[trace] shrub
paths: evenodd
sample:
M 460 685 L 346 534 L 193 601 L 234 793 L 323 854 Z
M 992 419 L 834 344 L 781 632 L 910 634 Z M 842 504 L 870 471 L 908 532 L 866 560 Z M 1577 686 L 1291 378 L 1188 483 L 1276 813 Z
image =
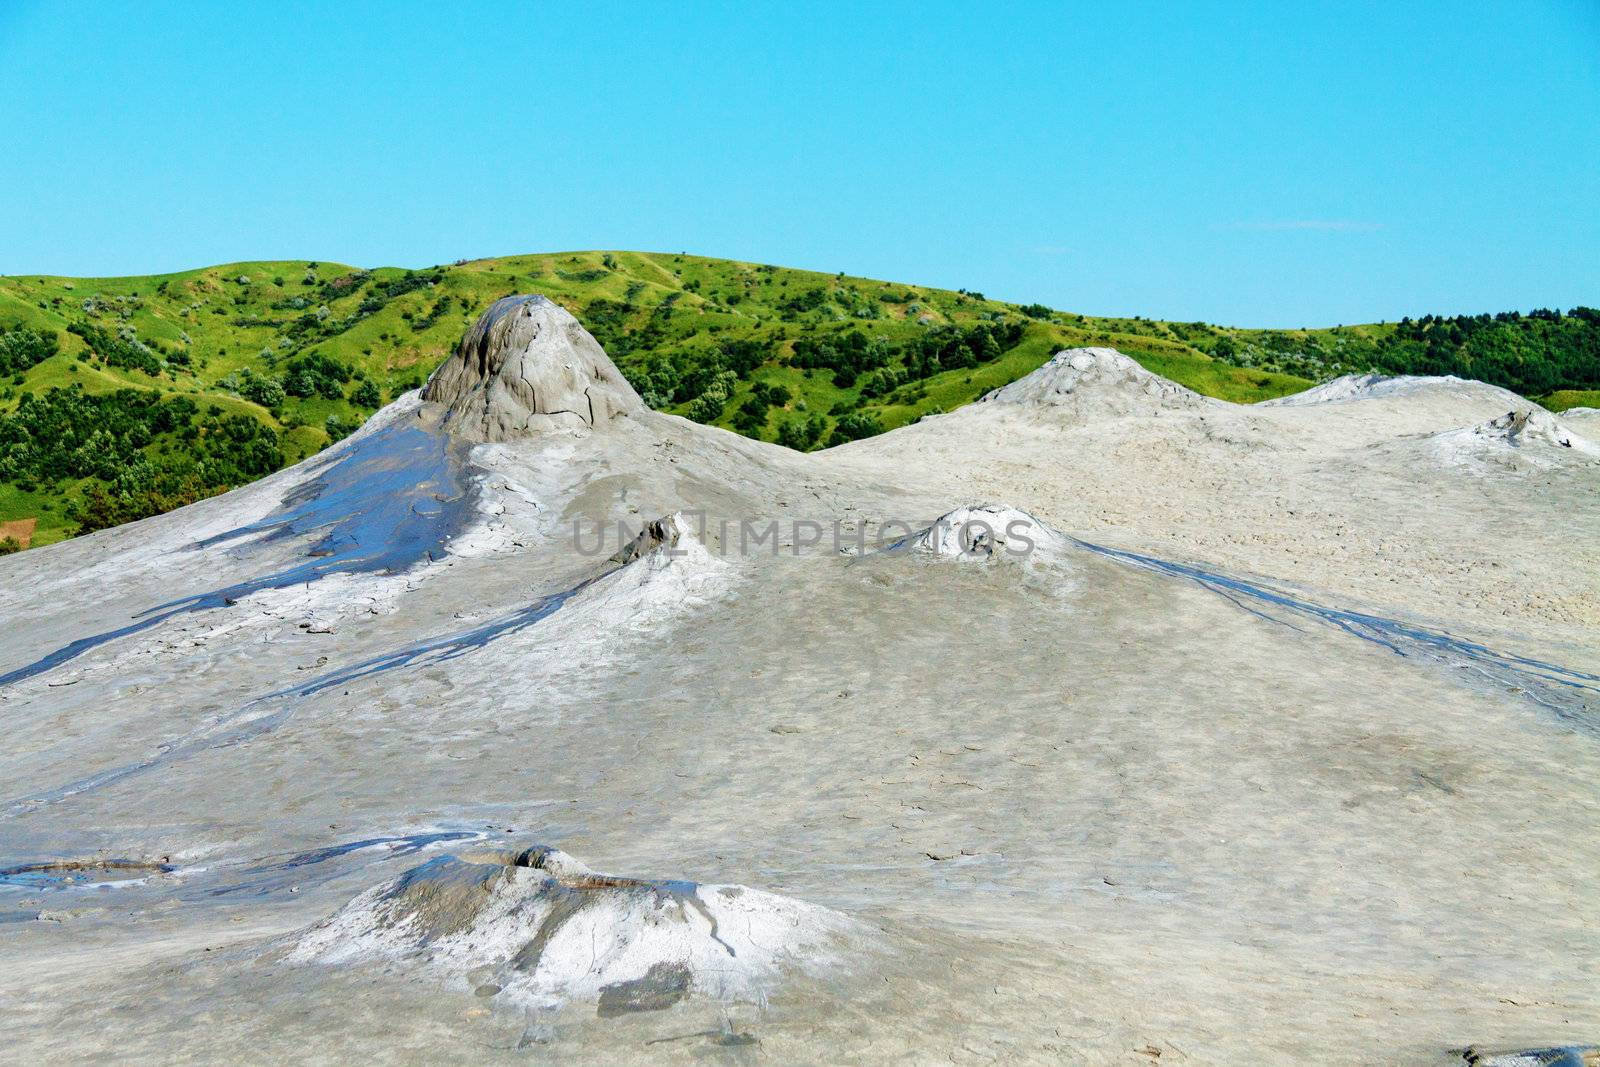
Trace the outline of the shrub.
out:
M 56 354 L 59 348 L 57 336 L 52 333 L 41 334 L 32 329 L 19 327 L 0 333 L 0 376 L 21 373 Z
M 739 432 L 747 436 L 759 438 L 766 421 L 769 409 L 765 401 L 759 396 L 751 396 L 742 403 L 733 420 L 733 426 Z
M 337 442 L 348 436 L 359 428 L 359 422 L 352 422 L 344 420 L 336 415 L 331 415 L 325 420 L 324 429 L 332 442 Z
M 776 439 L 778 444 L 800 451 L 806 451 L 815 447 L 822 437 L 827 428 L 826 418 L 817 413 L 804 420 L 794 419 L 785 421 L 779 425 Z
M 782 406 L 788 403 L 791 398 L 790 391 L 784 385 L 777 383 L 757 382 L 752 389 L 753 396 L 765 404 L 773 406 Z
M 273 378 L 256 375 L 250 368 L 244 368 L 237 392 L 242 398 L 270 409 L 276 408 L 284 402 L 286 394 L 283 386 Z
M 738 377 L 730 371 L 724 371 L 716 375 L 711 382 L 689 405 L 687 412 L 688 417 L 697 422 L 708 423 L 715 421 L 723 412 Z
M 239 415 L 198 419 L 198 407 L 188 397 L 163 397 L 157 392 L 127 389 L 92 396 L 76 388 L 50 390 L 41 397 L 26 393 L 16 411 L 0 417 L 0 479 L 22 487 L 42 486 L 59 494 L 61 482 L 89 478 L 85 505 L 70 512 L 84 532 L 165 511 L 277 470 L 284 462 L 276 433 L 255 418 Z
M 287 363 L 282 387 L 289 396 L 304 397 L 319 396 L 334 400 L 343 399 L 343 385 L 351 379 L 352 371 L 343 364 L 318 352 L 311 352 L 306 355 L 294 358 Z
M 364 408 L 374 409 L 382 405 L 382 397 L 377 385 L 369 380 L 361 383 L 350 392 L 349 399 L 353 405 Z
M 840 418 L 828 440 L 829 447 L 883 433 L 885 429 L 875 415 L 865 412 L 856 411 L 845 414 Z
M 91 350 L 109 366 L 140 370 L 155 377 L 161 373 L 161 362 L 147 346 L 139 342 L 131 330 L 126 328 L 115 337 L 97 326 L 86 322 L 70 324 L 68 330 L 82 338 Z

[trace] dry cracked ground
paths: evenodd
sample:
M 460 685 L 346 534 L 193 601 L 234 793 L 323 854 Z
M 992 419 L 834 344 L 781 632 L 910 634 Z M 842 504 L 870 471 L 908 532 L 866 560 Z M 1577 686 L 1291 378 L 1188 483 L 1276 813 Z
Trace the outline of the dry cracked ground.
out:
M 537 296 L 496 304 L 420 394 L 401 399 L 336 449 L 256 484 L 161 517 L 0 560 L 0 1037 L 28 1061 L 609 1062 L 1590 1063 L 1600 1032 L 1600 452 L 1593 414 L 1556 418 L 1512 393 L 1457 379 L 1343 379 L 1277 404 L 1244 408 L 1199 397 L 1108 350 L 1074 350 L 969 408 L 845 447 L 805 456 L 649 411 L 578 323 Z

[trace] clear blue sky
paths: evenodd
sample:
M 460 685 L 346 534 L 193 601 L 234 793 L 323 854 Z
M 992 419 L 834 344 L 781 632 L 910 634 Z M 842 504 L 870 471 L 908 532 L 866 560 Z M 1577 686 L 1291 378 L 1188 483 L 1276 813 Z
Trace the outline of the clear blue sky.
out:
M 842 4 L 614 5 L 572 4 L 366 4 L 58 3 L 0 0 L 0 273 L 152 273 L 241 259 L 296 258 L 411 267 L 501 253 L 600 248 L 684 251 L 953 287 L 1074 310 L 1257 325 L 1326 325 L 1425 313 L 1600 304 L 1600 3 L 1595 0 L 1349 4 Z

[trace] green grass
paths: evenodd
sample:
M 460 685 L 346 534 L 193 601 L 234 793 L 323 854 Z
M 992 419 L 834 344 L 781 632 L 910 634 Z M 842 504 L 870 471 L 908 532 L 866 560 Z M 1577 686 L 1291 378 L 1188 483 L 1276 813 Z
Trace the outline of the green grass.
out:
M 1559 390 L 1539 398 L 1539 403 L 1551 411 L 1559 412 L 1576 407 L 1589 407 L 1600 408 L 1600 390 Z
M 30 517 L 37 517 L 37 522 L 31 544 L 35 546 L 56 542 L 70 536 L 75 525 L 65 513 L 64 499 L 57 494 L 46 491 L 25 492 L 15 485 L 0 482 L 0 521 Z
M 1185 385 L 1199 393 L 1237 403 L 1252 403 L 1291 394 L 1308 388 L 1311 382 L 1306 378 L 1278 372 L 1241 368 L 1217 361 L 1208 356 L 1179 352 L 1150 352 L 1131 347 L 1124 351 L 1153 372 Z

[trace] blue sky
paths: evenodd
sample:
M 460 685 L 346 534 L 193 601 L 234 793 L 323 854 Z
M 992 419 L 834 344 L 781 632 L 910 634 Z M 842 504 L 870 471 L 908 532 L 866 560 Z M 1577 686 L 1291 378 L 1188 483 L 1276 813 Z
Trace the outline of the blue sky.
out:
M 0 273 L 152 273 L 241 259 L 296 258 L 411 267 L 491 254 L 593 248 L 684 251 L 953 287 L 1071 310 L 1254 325 L 1327 325 L 1415 314 L 1600 303 L 1600 4 L 1593 0 L 1354 4 L 696 4 L 683 7 L 575 4 L 69 4 L 0 0 Z

